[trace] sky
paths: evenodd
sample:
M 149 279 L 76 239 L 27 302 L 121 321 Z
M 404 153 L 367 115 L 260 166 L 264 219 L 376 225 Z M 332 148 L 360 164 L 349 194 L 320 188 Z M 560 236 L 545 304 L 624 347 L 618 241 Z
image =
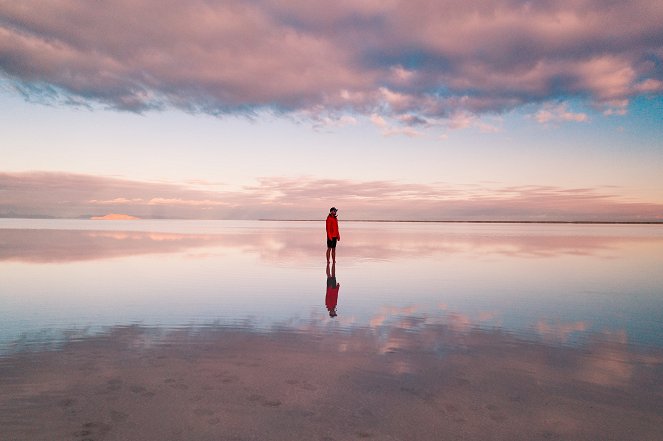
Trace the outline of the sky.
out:
M 656 0 L 611 1 L 599 0 L 520 1 L 446 0 L 347 0 L 163 1 L 0 0 L 0 217 L 91 217 L 115 213 L 148 218 L 222 219 L 321 219 L 336 205 L 341 219 L 587 221 L 663 221 L 663 25 L 663 4 Z

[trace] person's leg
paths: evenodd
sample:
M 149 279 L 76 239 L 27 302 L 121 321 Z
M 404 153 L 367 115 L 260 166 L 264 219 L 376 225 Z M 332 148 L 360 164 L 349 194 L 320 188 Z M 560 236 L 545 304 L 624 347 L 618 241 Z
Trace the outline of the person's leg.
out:
M 328 265 L 330 261 L 330 254 L 332 249 L 330 248 L 328 248 L 326 254 L 326 258 Z
M 333 248 L 331 249 L 332 261 L 334 264 L 336 259 L 335 257 L 336 251 L 336 250 L 337 249 Z

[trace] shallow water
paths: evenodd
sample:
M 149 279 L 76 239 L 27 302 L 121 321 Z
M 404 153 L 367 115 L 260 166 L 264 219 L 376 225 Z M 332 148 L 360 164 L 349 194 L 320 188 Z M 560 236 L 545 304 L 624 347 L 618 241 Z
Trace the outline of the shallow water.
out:
M 337 318 L 330 320 L 325 309 L 326 275 L 324 224 L 315 222 L 49 221 L 1 220 L 0 225 L 0 353 L 48 345 L 66 337 L 103 332 L 107 327 L 133 325 L 165 327 L 227 325 L 267 330 L 278 325 L 296 329 L 314 324 L 332 325 L 336 330 L 376 327 L 410 317 L 425 323 L 451 323 L 468 328 L 498 329 L 525 338 L 561 344 L 577 344 L 589 338 L 622 339 L 636 346 L 663 346 L 663 270 L 663 227 L 648 225 L 568 225 L 345 223 L 334 271 L 339 287 Z
M 52 439 L 32 421 L 51 421 L 66 439 L 193 439 L 264 439 L 626 439 L 660 439 L 663 410 L 663 227 L 658 225 L 343 223 L 336 264 L 326 268 L 323 222 L 0 220 L 0 426 L 9 428 L 12 439 Z M 332 274 L 339 285 L 334 319 L 327 313 L 327 283 Z

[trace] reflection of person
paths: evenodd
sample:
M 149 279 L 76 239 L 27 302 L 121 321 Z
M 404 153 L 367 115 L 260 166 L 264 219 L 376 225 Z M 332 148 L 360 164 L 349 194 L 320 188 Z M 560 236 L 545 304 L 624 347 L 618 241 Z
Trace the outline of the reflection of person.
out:
M 336 309 L 338 299 L 338 295 L 340 284 L 336 282 L 335 269 L 335 263 L 332 264 L 330 273 L 330 266 L 328 261 L 326 268 L 327 280 L 327 284 L 325 301 L 326 307 L 329 313 L 329 316 L 333 318 L 337 316 Z
M 340 235 L 338 226 L 337 213 L 337 209 L 334 207 L 332 207 L 326 221 L 327 242 L 327 246 L 326 259 L 328 264 L 330 261 L 330 253 L 333 261 L 335 263 L 336 245 L 337 241 L 340 241 Z

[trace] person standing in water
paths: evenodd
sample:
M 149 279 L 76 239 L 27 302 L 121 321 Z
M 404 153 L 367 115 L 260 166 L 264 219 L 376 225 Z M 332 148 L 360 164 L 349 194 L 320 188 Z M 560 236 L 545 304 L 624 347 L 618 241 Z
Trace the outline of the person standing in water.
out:
M 335 251 L 337 242 L 340 241 L 340 235 L 338 226 L 337 213 L 338 210 L 334 207 L 332 207 L 326 220 L 327 243 L 327 247 L 326 258 L 328 264 L 330 261 L 330 254 L 334 263 L 335 263 Z

